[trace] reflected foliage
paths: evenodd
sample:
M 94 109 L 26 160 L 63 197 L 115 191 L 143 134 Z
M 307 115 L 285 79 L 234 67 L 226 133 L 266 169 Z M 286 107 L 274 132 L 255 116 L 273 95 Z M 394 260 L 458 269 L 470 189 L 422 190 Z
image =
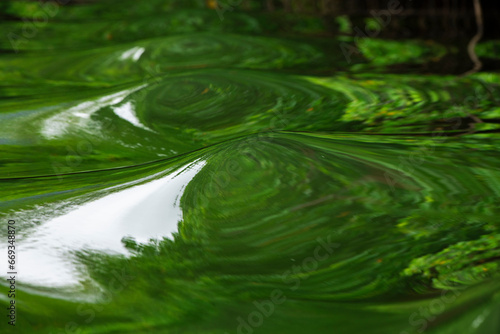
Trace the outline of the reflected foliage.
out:
M 172 237 L 141 243 L 127 236 L 122 240 L 129 256 L 79 249 L 73 251 L 82 278 L 79 286 L 61 290 L 32 283 L 20 285 L 18 333 L 51 333 L 63 331 L 70 322 L 78 333 L 237 333 L 242 323 L 278 290 L 285 299 L 257 326 L 249 328 L 256 333 L 331 333 L 334 328 L 343 333 L 421 333 L 423 326 L 431 334 L 497 333 L 500 310 L 499 163 L 500 75 L 484 72 L 465 77 L 419 73 L 414 65 L 436 62 L 452 51 L 431 41 L 409 40 L 357 39 L 345 34 L 352 30 L 346 17 L 338 19 L 343 34 L 326 39 L 320 20 L 287 15 L 271 21 L 269 14 L 235 9 L 225 12 L 223 21 L 205 1 L 110 1 L 55 7 L 58 11 L 29 38 L 23 35 L 23 20 L 3 20 L 0 29 L 12 34 L 0 42 L 0 75 L 1 219 L 17 218 L 27 236 L 51 219 L 97 199 L 177 173 L 202 160 L 206 164 L 184 188 L 178 202 L 183 214 Z M 40 2 L 16 1 L 0 7 L 0 12 L 11 18 L 31 17 L 40 10 Z M 453 294 L 430 321 L 419 313 L 448 292 Z M 479 43 L 478 56 L 494 59 L 496 42 Z M 346 43 L 357 50 L 349 61 L 341 51 Z M 286 24 L 295 34 L 291 36 L 281 28 Z

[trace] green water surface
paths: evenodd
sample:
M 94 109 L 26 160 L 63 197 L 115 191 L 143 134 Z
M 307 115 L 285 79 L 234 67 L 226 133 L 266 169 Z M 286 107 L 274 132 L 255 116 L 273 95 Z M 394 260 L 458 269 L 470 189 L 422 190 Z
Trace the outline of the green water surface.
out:
M 412 65 L 439 60 L 448 50 L 429 40 L 393 41 L 321 37 L 321 20 L 278 17 L 238 10 L 225 12 L 223 19 L 202 1 L 148 1 L 104 1 L 82 5 L 56 5 L 44 9 L 50 19 L 27 35 L 22 21 L 2 21 L 0 64 L 0 220 L 16 220 L 18 259 L 15 329 L 2 313 L 1 333 L 245 333 L 496 334 L 500 332 L 500 160 L 498 135 L 500 112 L 500 74 L 483 72 L 464 77 L 416 72 L 391 74 L 390 64 Z M 39 2 L 13 2 L 3 9 L 10 14 L 29 18 L 43 9 Z M 5 314 L 10 301 L 4 278 L 0 302 Z M 361 51 L 348 60 L 341 50 L 346 42 Z M 7 254 L 7 227 L 0 230 L 2 254 Z M 494 52 L 495 41 L 480 45 L 480 53 Z M 288 22 L 291 33 L 279 29 L 282 22 Z

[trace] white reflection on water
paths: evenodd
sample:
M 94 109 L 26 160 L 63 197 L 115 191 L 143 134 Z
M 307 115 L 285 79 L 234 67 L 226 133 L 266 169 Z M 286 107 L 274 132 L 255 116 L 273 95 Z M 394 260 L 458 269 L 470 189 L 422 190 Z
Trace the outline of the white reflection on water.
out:
M 150 129 L 140 122 L 134 109 L 134 105 L 133 105 L 132 101 L 129 101 L 125 103 L 117 106 L 112 107 L 113 110 L 116 115 L 130 123 L 135 126 L 149 131 L 154 132 L 154 131 Z
M 146 85 L 142 85 L 131 89 L 125 90 L 99 98 L 93 101 L 88 101 L 80 103 L 68 109 L 63 108 L 53 115 L 42 120 L 41 133 L 46 139 L 54 139 L 75 131 L 83 129 L 90 133 L 100 134 L 102 130 L 100 128 L 99 123 L 91 120 L 92 114 L 105 107 L 114 105 L 120 103 L 130 94 L 144 87 Z
M 110 253 L 129 254 L 121 242 L 122 237 L 130 236 L 141 242 L 171 236 L 177 229 L 177 223 L 183 218 L 179 202 L 185 187 L 201 168 L 205 165 L 205 161 L 197 161 L 180 172 L 176 172 L 158 179 L 115 192 L 76 208 L 68 213 L 48 221 L 35 230 L 29 237 L 19 241 L 21 246 L 18 267 L 20 281 L 37 286 L 52 287 L 71 287 L 79 284 L 85 278 L 77 269 L 77 264 L 72 253 L 76 251 L 91 250 Z M 7 253 L 4 245 L 1 255 Z
M 131 59 L 134 61 L 138 61 L 143 53 L 144 53 L 145 49 L 144 47 L 134 47 L 122 53 L 122 54 L 120 57 L 121 60 Z

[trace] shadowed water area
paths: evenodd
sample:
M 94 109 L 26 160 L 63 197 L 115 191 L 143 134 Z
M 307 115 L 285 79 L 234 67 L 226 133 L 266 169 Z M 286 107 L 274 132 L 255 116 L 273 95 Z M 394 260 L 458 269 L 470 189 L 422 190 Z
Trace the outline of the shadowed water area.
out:
M 284 33 L 278 26 L 287 20 L 263 13 L 235 9 L 221 16 L 204 1 L 104 1 L 53 7 L 49 20 L 27 36 L 21 19 L 1 21 L 0 62 L 0 219 L 17 221 L 17 333 L 250 333 L 493 334 L 500 332 L 500 141 L 500 73 L 487 70 L 466 76 L 430 73 L 423 64 L 434 64 L 454 50 L 430 40 L 357 39 L 344 33 L 336 37 L 321 35 L 321 20 L 292 18 L 291 33 Z M 41 4 L 34 2 L 13 2 L 6 11 L 17 18 L 34 14 Z M 477 55 L 497 59 L 500 41 L 479 42 Z M 7 255 L 7 228 L 1 228 L 0 252 Z M 0 306 L 4 311 L 10 303 L 6 293 L 0 293 Z M 2 333 L 11 330 L 3 313 Z M 1 288 L 8 292 L 8 282 L 3 278 Z

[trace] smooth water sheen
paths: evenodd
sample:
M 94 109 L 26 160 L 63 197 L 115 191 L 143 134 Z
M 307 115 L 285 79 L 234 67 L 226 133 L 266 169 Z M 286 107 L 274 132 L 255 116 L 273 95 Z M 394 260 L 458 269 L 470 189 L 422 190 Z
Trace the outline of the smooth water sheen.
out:
M 37 30 L 36 36 L 16 44 L 19 53 L 0 53 L 0 214 L 2 221 L 16 219 L 18 256 L 17 333 L 374 333 L 497 334 L 500 330 L 500 204 L 500 158 L 497 132 L 500 114 L 500 74 L 481 73 L 466 77 L 425 74 L 389 74 L 387 65 L 435 60 L 443 55 L 443 48 L 431 43 L 409 41 L 418 57 L 403 53 L 404 42 L 364 41 L 360 48 L 365 53 L 349 63 L 340 50 L 342 43 L 355 44 L 350 38 L 285 37 L 268 16 L 226 12 L 222 22 L 215 11 L 194 4 L 159 1 L 111 1 L 77 6 L 59 6 L 57 16 Z M 0 29 L 23 36 L 21 22 L 3 22 Z M 28 16 L 37 4 L 18 3 L 9 10 Z M 0 254 L 7 254 L 6 230 L 1 229 Z M 1 292 L 0 304 L 4 310 L 10 300 Z M 12 49 L 4 39 L 2 49 Z

